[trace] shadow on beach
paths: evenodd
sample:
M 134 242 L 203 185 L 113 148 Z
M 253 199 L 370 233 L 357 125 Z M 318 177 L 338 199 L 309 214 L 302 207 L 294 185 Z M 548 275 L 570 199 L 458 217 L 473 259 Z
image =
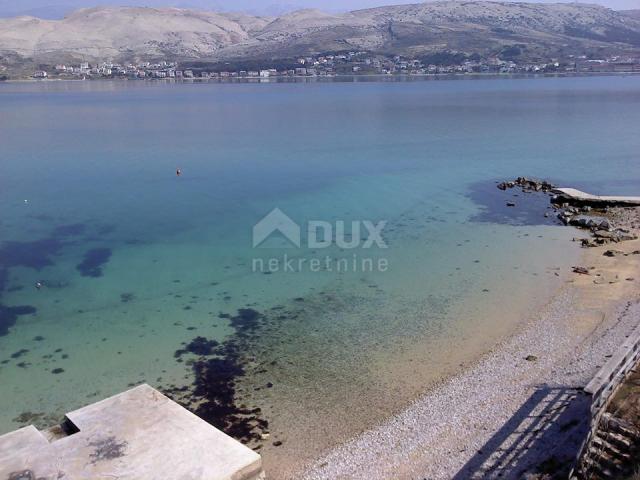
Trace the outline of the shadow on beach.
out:
M 496 433 L 461 469 L 452 479 L 457 480 L 480 479 L 506 479 L 539 478 L 546 473 L 545 478 L 567 478 L 568 473 L 589 428 L 589 398 L 576 388 L 542 386 L 538 388 L 510 419 Z

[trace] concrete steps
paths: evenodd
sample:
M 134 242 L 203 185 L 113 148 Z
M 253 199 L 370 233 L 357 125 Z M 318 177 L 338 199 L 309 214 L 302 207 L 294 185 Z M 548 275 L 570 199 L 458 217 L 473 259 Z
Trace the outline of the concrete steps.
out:
M 614 434 L 609 434 L 604 438 L 597 436 L 592 440 L 595 449 L 605 454 L 623 461 L 632 461 L 631 448 L 628 442 L 624 438 Z
M 640 431 L 634 426 L 627 422 L 608 413 L 603 413 L 601 423 L 605 423 L 608 427 L 609 430 L 635 442 L 640 441 Z
M 634 465 L 640 445 L 640 433 L 636 428 L 622 420 L 608 413 L 604 413 L 600 421 L 598 429 L 595 433 L 582 460 L 576 473 L 579 480 L 604 480 L 625 478 L 633 473 Z

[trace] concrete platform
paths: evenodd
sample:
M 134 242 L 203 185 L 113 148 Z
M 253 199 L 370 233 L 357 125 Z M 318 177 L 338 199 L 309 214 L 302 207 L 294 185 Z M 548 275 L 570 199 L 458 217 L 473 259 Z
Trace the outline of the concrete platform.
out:
M 600 196 L 594 195 L 572 188 L 556 188 L 552 191 L 561 198 L 566 200 L 567 203 L 594 206 L 640 206 L 640 196 Z
M 125 392 L 67 414 L 65 428 L 42 432 L 31 426 L 0 436 L 0 480 L 68 480 L 85 479 L 89 480 L 116 479 L 147 480 L 264 480 L 260 455 L 213 427 L 148 385 L 142 385 Z

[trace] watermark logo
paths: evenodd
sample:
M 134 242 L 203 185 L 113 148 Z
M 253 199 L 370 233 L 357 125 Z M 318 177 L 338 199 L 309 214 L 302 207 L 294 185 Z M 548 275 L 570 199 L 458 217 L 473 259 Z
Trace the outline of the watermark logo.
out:
M 284 240 L 276 248 L 298 249 L 295 255 L 285 254 L 268 258 L 262 256 L 253 258 L 253 272 L 274 273 L 278 271 L 293 272 L 305 270 L 310 271 L 364 272 L 369 271 L 386 271 L 388 264 L 387 258 L 373 253 L 372 249 L 378 252 L 388 248 L 383 233 L 387 221 L 354 220 L 347 222 L 340 220 L 332 222 L 321 220 L 312 220 L 301 226 L 278 208 L 274 208 L 271 212 L 255 224 L 252 231 L 252 244 L 254 249 L 274 248 L 269 240 L 277 237 Z M 369 256 L 358 253 L 359 249 L 371 254 Z M 318 255 L 318 251 L 327 252 L 324 256 Z M 352 251 L 351 255 L 345 256 L 344 251 Z
M 288 242 L 288 247 L 295 247 L 299 248 L 301 245 L 301 230 L 299 225 L 278 208 L 274 208 L 273 210 L 257 223 L 253 226 L 253 248 L 263 247 L 266 240 L 273 235 L 280 233 Z

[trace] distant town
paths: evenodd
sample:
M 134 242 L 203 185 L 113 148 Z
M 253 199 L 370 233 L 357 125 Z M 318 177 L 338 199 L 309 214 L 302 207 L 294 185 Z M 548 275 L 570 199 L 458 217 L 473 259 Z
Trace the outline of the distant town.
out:
M 119 64 L 110 62 L 91 63 L 85 62 L 74 65 L 60 64 L 34 72 L 32 76 L 37 79 L 57 78 L 94 79 L 103 78 L 201 80 L 242 78 L 253 79 L 262 79 L 280 77 L 332 77 L 342 75 L 421 75 L 485 73 L 489 74 L 611 72 L 627 73 L 640 72 L 640 58 L 617 56 L 599 59 L 588 58 L 583 56 L 554 59 L 539 63 L 517 63 L 512 60 L 497 57 L 482 59 L 477 56 L 452 53 L 437 54 L 425 59 L 411 59 L 400 56 L 386 57 L 363 52 L 347 52 L 349 53 L 302 57 L 245 70 L 239 62 L 235 68 L 229 63 L 210 63 L 198 61 L 180 63 L 168 61 Z

